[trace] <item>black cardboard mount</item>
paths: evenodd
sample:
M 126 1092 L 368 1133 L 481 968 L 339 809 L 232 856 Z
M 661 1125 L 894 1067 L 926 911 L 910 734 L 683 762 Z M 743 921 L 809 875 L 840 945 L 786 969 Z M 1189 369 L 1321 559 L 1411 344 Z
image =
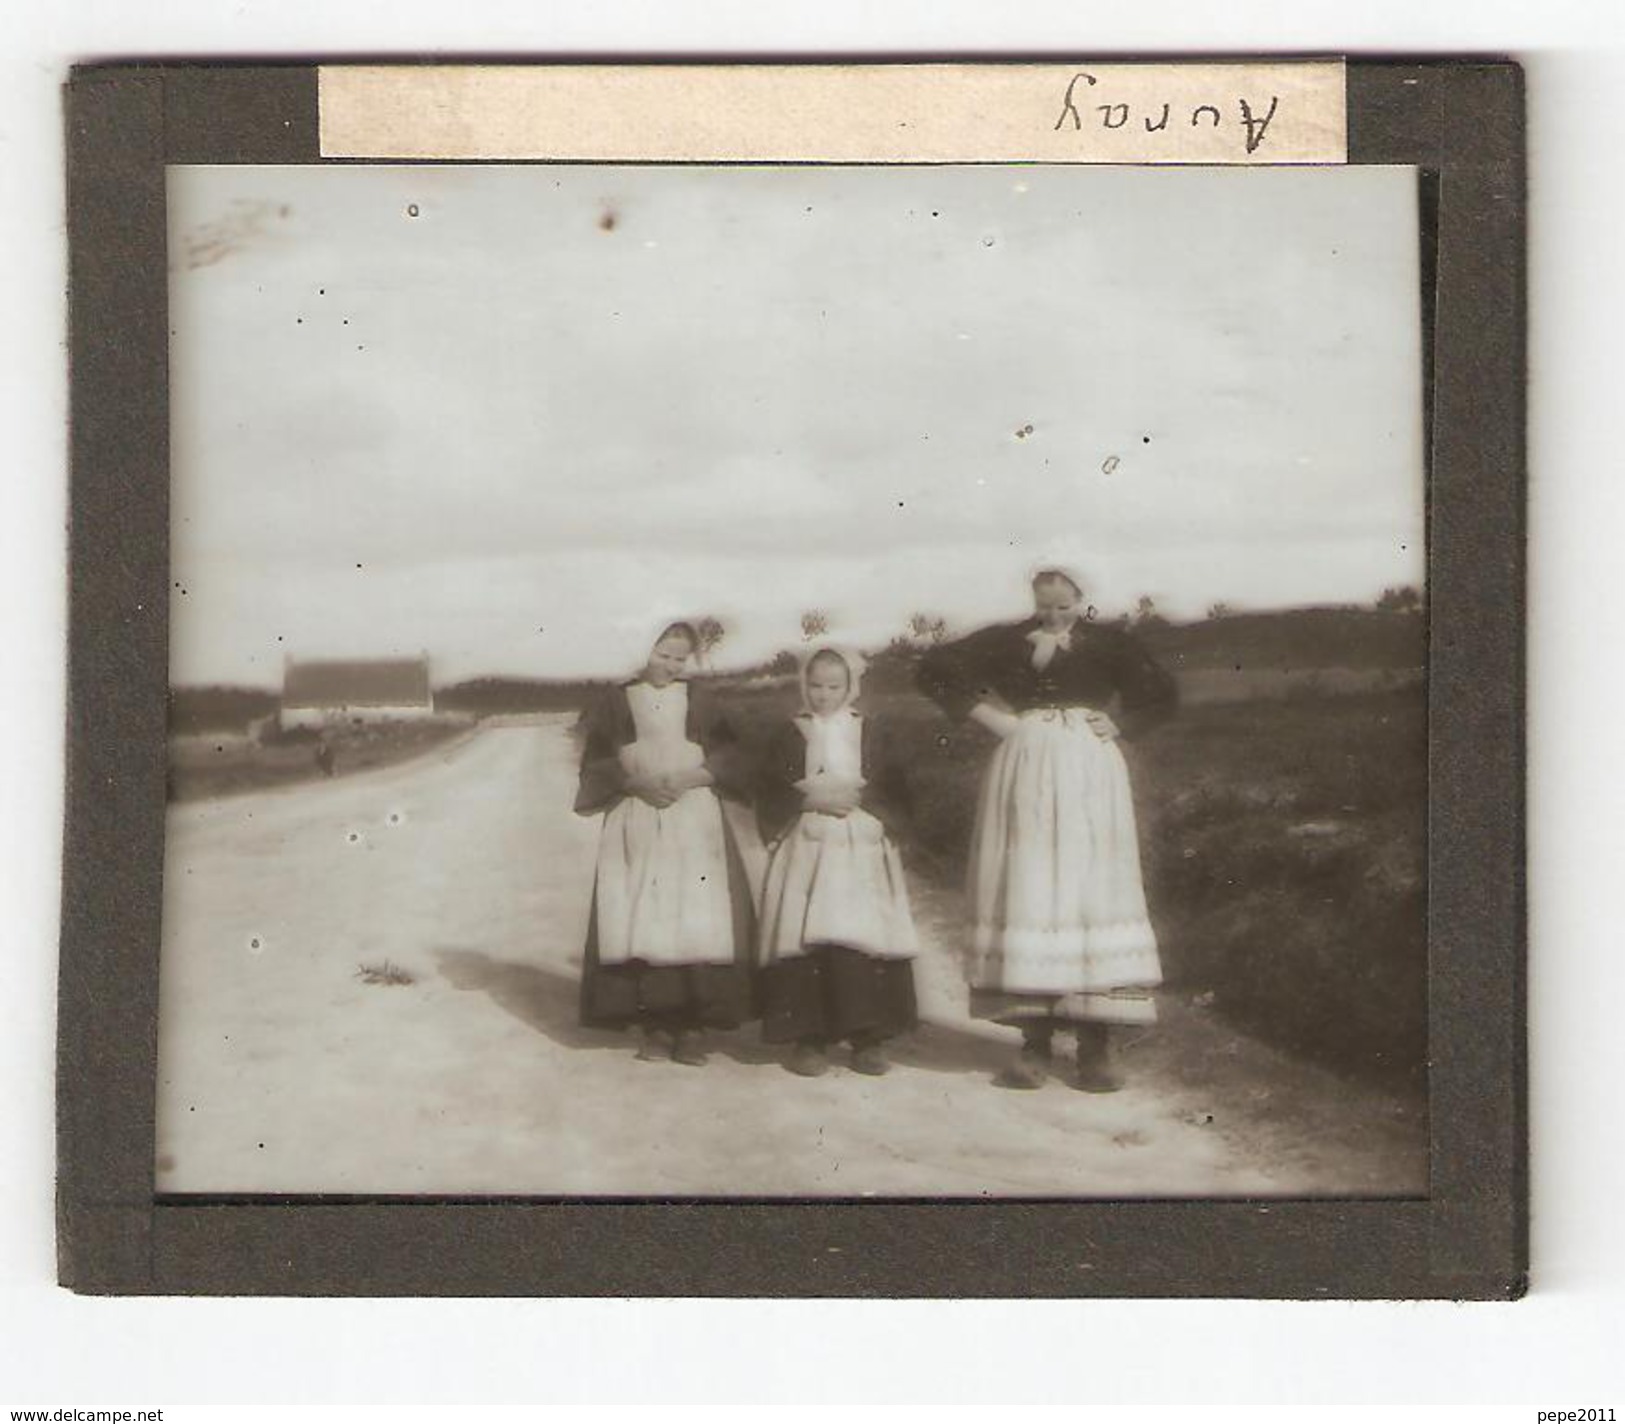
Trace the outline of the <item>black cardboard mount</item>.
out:
M 1519 1297 L 1527 1285 L 1524 971 L 1525 168 L 1522 70 L 1506 60 L 1353 59 L 1347 67 L 1350 163 L 1415 165 L 1422 171 L 1429 454 L 1429 799 L 1430 1189 L 1426 1200 L 890 1201 L 164 1198 L 154 1192 L 155 1077 L 165 806 L 169 520 L 165 164 L 319 163 L 315 65 L 214 63 L 99 64 L 75 70 L 67 89 L 72 385 L 68 772 L 58 1042 L 59 1276 L 74 1291 L 112 1294 L 509 1295 Z

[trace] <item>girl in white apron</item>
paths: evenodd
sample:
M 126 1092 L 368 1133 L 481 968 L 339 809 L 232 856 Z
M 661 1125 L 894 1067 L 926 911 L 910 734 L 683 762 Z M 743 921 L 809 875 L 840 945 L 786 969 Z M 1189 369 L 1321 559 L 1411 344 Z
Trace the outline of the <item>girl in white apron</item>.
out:
M 639 1029 L 641 1058 L 665 1057 L 695 1067 L 705 1063 L 699 1035 L 707 1028 L 732 1028 L 750 1016 L 752 923 L 748 882 L 725 821 L 718 794 L 743 794 L 741 759 L 733 727 L 709 699 L 682 677 L 699 643 L 693 627 L 677 622 L 659 635 L 639 676 L 608 690 L 583 717 L 583 758 L 575 809 L 583 815 L 604 814 L 580 995 L 582 1023 L 594 1027 Z
M 760 912 L 761 967 L 759 985 L 763 1041 L 795 1045 L 786 1067 L 806 1077 L 827 1072 L 831 1045 L 847 1043 L 853 1071 L 874 1076 L 889 1071 L 884 1042 L 914 1027 L 917 1020 L 912 960 L 918 949 L 900 857 L 891 833 L 908 814 L 907 784 L 873 720 L 852 708 L 863 666 L 858 655 L 828 646 L 814 651 L 802 670 L 803 711 L 780 727 L 768 744 L 757 794 L 758 824 L 770 849 Z

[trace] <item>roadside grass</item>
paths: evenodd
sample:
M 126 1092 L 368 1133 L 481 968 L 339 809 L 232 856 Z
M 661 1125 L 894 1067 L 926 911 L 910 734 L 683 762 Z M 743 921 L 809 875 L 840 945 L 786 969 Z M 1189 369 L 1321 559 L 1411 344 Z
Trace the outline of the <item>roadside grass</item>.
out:
M 240 732 L 171 735 L 167 779 L 169 801 L 182 802 L 268 789 L 388 766 L 422 755 L 468 729 L 466 720 L 438 719 L 341 727 L 328 734 L 327 770 L 321 750 L 323 744 L 314 733 L 286 735 L 262 742 Z

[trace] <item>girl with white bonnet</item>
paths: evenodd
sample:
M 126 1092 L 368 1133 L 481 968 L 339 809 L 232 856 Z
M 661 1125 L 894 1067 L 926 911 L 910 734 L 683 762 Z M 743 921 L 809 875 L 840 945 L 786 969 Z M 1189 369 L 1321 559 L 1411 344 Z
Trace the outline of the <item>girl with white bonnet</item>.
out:
M 917 1023 L 912 960 L 918 948 L 901 863 L 892 834 L 909 815 L 908 786 L 876 723 L 853 708 L 864 664 L 859 654 L 825 645 L 810 652 L 801 670 L 803 710 L 778 728 L 766 747 L 756 799 L 758 823 L 770 851 L 759 915 L 760 956 L 759 997 L 764 1042 L 795 1044 L 787 1068 L 806 1077 L 828 1072 L 832 1044 L 846 1042 L 853 1071 L 874 1076 L 889 1071 L 883 1043 Z
M 1053 1070 L 1053 1037 L 1064 1028 L 1076 1033 L 1075 1085 L 1087 1091 L 1110 1091 L 1121 1086 L 1111 1056 L 1111 1026 L 1153 1023 L 1160 964 L 1143 888 L 1135 816 L 1127 767 L 1118 745 L 1119 729 L 1107 709 L 1114 702 L 1127 730 L 1137 733 L 1172 712 L 1177 702 L 1174 681 L 1127 631 L 1091 622 L 1079 578 L 1063 567 L 1044 567 L 1031 579 L 1034 613 L 1021 621 L 994 625 L 930 651 L 919 663 L 918 686 L 953 718 L 974 720 L 1000 738 L 983 777 L 972 837 L 968 889 L 972 924 L 969 969 L 973 1013 L 1021 1029 L 1022 1050 L 995 1081 L 1002 1088 L 1039 1088 Z
M 749 795 L 736 732 L 719 707 L 684 676 L 700 642 L 693 625 L 678 621 L 659 633 L 639 674 L 606 690 L 583 717 L 583 752 L 575 811 L 603 816 L 581 991 L 581 1021 L 591 1027 L 639 1029 L 641 1059 L 663 1058 L 694 1067 L 706 1063 L 700 1035 L 708 1028 L 733 1028 L 750 1016 L 753 931 L 749 886 L 718 797 Z

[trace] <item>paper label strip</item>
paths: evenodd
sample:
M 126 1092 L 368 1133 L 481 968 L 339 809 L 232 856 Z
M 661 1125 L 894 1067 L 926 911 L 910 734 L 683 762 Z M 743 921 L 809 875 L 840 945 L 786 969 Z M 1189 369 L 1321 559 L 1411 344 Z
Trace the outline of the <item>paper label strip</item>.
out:
M 323 66 L 319 72 L 321 153 L 328 158 L 502 161 L 1151 164 L 1256 165 L 1346 163 L 1346 88 L 1343 62 L 1077 63 L 751 65 L 577 65 Z

